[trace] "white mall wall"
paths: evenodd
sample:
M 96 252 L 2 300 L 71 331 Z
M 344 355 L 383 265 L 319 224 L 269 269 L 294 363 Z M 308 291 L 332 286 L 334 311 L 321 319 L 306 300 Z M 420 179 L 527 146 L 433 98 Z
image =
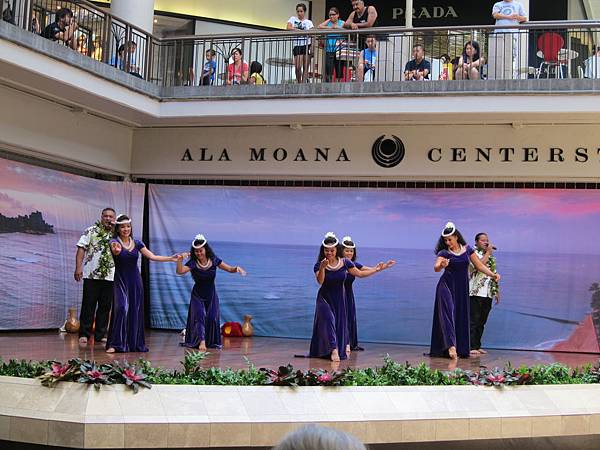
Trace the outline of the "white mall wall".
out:
M 0 87 L 0 148 L 24 154 L 32 155 L 47 160 L 67 164 L 72 166 L 105 173 L 126 174 L 131 171 L 131 153 L 132 129 L 108 120 L 93 116 L 81 111 L 75 110 L 52 101 L 43 99 L 5 86 Z

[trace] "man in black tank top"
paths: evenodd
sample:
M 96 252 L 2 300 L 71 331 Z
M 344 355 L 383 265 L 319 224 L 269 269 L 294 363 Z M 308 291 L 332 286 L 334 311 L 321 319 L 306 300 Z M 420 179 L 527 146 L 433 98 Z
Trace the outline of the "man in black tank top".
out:
M 349 16 L 345 24 L 345 28 L 356 29 L 369 28 L 377 26 L 377 9 L 373 6 L 366 6 L 363 0 L 352 0 L 352 4 L 353 12 Z
M 364 0 L 352 0 L 352 6 L 353 10 L 344 24 L 345 28 L 349 28 L 353 30 L 369 28 L 377 26 L 377 16 L 378 16 L 376 8 L 372 5 L 368 6 L 365 5 Z M 359 49 L 364 49 L 366 46 L 365 42 L 366 40 L 366 35 L 360 35 L 358 39 L 358 45 Z

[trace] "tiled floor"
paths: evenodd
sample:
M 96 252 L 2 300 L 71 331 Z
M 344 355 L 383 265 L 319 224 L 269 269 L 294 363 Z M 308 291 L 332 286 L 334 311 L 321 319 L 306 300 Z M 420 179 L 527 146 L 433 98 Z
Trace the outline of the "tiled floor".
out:
M 498 350 L 489 350 L 488 354 L 480 357 L 460 360 L 456 363 L 443 358 L 431 358 L 423 354 L 428 351 L 428 347 L 391 344 L 361 343 L 367 350 L 360 352 L 354 352 L 349 359 L 337 365 L 323 359 L 298 358 L 293 356 L 307 354 L 309 345 L 308 340 L 262 337 L 251 338 L 224 338 L 222 350 L 211 350 L 209 356 L 201 363 L 206 367 L 223 367 L 240 368 L 247 367 L 245 357 L 258 367 L 276 367 L 290 363 L 301 369 L 313 368 L 342 369 L 349 367 L 364 367 L 381 365 L 386 354 L 398 361 L 407 361 L 413 364 L 424 362 L 434 368 L 443 369 L 452 369 L 457 366 L 466 369 L 476 369 L 480 366 L 492 367 L 505 365 L 509 361 L 514 366 L 559 362 L 573 367 L 598 362 L 600 355 L 591 354 Z M 65 361 L 74 357 L 79 357 L 104 362 L 116 359 L 131 361 L 143 356 L 155 365 L 170 368 L 178 368 L 186 350 L 178 345 L 181 339 L 177 332 L 148 330 L 146 342 L 150 349 L 149 353 L 106 354 L 102 345 L 80 346 L 76 335 L 58 333 L 53 331 L 35 332 L 0 332 L 0 355 L 5 361 L 12 358 L 37 360 L 52 359 Z

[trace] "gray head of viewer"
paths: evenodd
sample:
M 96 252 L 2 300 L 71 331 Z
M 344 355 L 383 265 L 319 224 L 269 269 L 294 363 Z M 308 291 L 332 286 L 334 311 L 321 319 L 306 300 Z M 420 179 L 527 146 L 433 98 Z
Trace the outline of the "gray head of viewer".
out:
M 353 436 L 344 432 L 316 425 L 309 425 L 292 432 L 285 437 L 273 450 L 366 450 L 366 447 L 357 439 Z

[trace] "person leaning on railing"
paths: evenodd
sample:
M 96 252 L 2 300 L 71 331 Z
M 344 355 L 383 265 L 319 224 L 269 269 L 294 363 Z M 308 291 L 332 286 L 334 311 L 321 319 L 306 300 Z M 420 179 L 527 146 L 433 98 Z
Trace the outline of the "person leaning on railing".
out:
M 293 45 L 293 54 L 294 60 L 296 81 L 299 83 L 307 82 L 308 68 L 311 56 L 311 46 L 309 38 L 305 36 L 302 36 L 298 38 L 294 38 Z M 313 22 L 305 17 L 306 9 L 306 5 L 302 3 L 298 3 L 296 6 L 296 10 L 297 16 L 290 17 L 286 25 L 286 30 L 294 30 L 298 32 L 303 32 L 314 28 Z
M 73 19 L 73 12 L 68 8 L 62 8 L 56 12 L 56 16 L 55 21 L 50 24 L 42 30 L 41 36 L 52 41 L 59 41 L 63 42 L 68 46 L 75 50 L 77 47 L 77 42 L 74 36 L 75 32 L 78 28 L 78 24 Z
M 330 83 L 333 79 L 333 73 L 335 68 L 336 79 L 339 79 L 343 77 L 341 60 L 338 60 L 336 54 L 340 46 L 340 35 L 328 35 L 325 42 L 325 50 L 326 54 L 325 65 L 325 81 Z M 318 25 L 318 28 L 323 29 L 342 29 L 344 26 L 344 21 L 339 18 L 339 10 L 335 7 L 331 7 L 329 11 L 329 19 Z

